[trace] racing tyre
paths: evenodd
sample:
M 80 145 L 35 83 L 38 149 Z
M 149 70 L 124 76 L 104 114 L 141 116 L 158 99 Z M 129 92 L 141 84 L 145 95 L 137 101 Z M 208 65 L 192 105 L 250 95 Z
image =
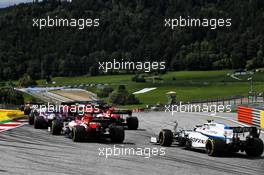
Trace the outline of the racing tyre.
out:
M 29 125 L 33 125 L 34 123 L 34 113 L 31 112 L 28 117 L 28 121 Z
M 167 129 L 163 129 L 159 134 L 159 142 L 161 146 L 171 146 L 171 145 L 173 141 L 173 135 L 172 131 Z
M 42 118 L 44 117 L 39 116 L 35 116 L 34 119 L 34 128 L 37 129 L 46 129 L 47 127 L 46 121 Z
M 125 137 L 124 127 L 120 126 L 112 126 L 110 129 L 110 136 L 111 142 L 118 143 L 122 143 L 124 141 Z
M 31 110 L 29 107 L 25 107 L 24 110 L 24 115 L 29 115 Z
M 253 138 L 249 140 L 246 145 L 245 151 L 248 156 L 254 157 L 258 157 L 262 155 L 263 153 L 263 141 L 261 139 L 257 138 Z
M 186 143 L 187 139 L 182 137 L 180 137 L 178 141 L 179 146 L 186 146 Z
M 216 139 L 208 139 L 206 143 L 206 150 L 208 155 L 211 156 L 221 156 L 219 155 L 224 154 L 226 146 L 226 144 L 224 140 L 215 138 Z
M 127 125 L 129 130 L 137 130 L 139 125 L 139 122 L 137 117 L 129 117 L 125 120 L 127 121 Z
M 62 130 L 62 126 L 61 122 L 57 120 L 53 120 L 51 124 L 51 133 L 54 135 L 60 135 Z
M 187 139 L 185 143 L 185 146 L 187 150 L 191 150 L 192 148 L 192 141 L 189 139 Z
M 83 142 L 85 139 L 85 127 L 83 126 L 75 126 L 74 128 L 73 126 L 72 133 L 72 138 L 73 142 Z

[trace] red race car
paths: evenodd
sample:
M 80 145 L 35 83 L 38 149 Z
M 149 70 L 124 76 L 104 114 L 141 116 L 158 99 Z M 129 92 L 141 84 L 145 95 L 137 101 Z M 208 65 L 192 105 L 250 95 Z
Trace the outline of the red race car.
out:
M 118 126 L 117 120 L 111 117 L 105 115 L 101 113 L 95 114 L 86 113 L 86 114 L 80 116 L 77 115 L 73 121 L 69 122 L 67 126 L 64 129 L 64 133 L 69 137 L 75 142 L 82 142 L 88 140 L 98 140 L 110 138 L 110 142 L 120 143 L 124 141 L 125 137 L 124 127 L 119 125 Z
M 121 126 L 123 126 L 130 130 L 137 130 L 139 125 L 138 117 L 132 116 L 132 111 L 130 110 L 124 110 L 116 109 L 112 107 L 110 107 L 102 110 L 104 115 L 108 116 L 116 120 L 117 124 Z

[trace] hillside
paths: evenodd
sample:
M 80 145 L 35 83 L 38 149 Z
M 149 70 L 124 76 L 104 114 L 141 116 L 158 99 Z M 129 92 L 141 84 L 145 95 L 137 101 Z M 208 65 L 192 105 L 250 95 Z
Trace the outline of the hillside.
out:
M 229 98 L 233 96 L 247 96 L 250 89 L 250 83 L 248 80 L 249 76 L 253 78 L 253 90 L 258 94 L 263 92 L 264 86 L 263 82 L 264 78 L 264 73 L 256 73 L 253 75 L 243 75 L 237 76 L 242 80 L 237 80 L 227 75 L 233 72 L 232 70 L 223 70 L 219 71 L 188 71 L 168 72 L 167 74 L 161 75 L 162 81 L 154 82 L 149 79 L 144 83 L 140 83 L 131 81 L 133 75 L 108 75 L 92 77 L 90 76 L 66 77 L 56 77 L 52 80 L 56 82 L 56 86 L 77 87 L 82 86 L 82 87 L 86 86 L 86 89 L 98 94 L 103 85 L 112 87 L 113 89 L 117 89 L 120 84 L 124 84 L 129 92 L 132 93 L 139 91 L 145 88 L 155 88 L 157 89 L 144 93 L 136 94 L 142 104 L 140 105 L 132 105 L 132 107 L 139 106 L 145 107 L 146 104 L 154 104 L 159 103 L 166 104 L 168 100 L 166 93 L 170 91 L 174 91 L 177 92 L 177 100 L 185 102 L 192 101 L 219 99 L 228 97 Z M 39 80 L 38 83 L 41 86 L 46 86 L 45 80 Z M 103 99 L 108 102 L 109 101 L 109 97 L 104 97 Z M 48 86 L 54 86 L 51 84 Z
M 231 1 L 225 0 L 141 0 L 134 1 L 126 0 L 121 1 L 111 0 L 75 0 L 71 3 L 59 3 L 55 1 L 47 0 L 45 2 L 34 4 L 24 4 L 0 10 L 0 81 L 19 78 L 26 73 L 35 79 L 44 78 L 48 76 L 77 76 L 91 73 L 95 75 L 99 74 L 97 61 L 125 58 L 136 61 L 151 60 L 164 60 L 168 63 L 166 69 L 174 71 L 183 70 L 197 70 L 252 68 L 263 66 L 264 38 L 264 27 L 263 23 L 264 17 L 264 0 L 235 0 Z M 81 30 L 74 28 L 46 28 L 41 30 L 32 27 L 32 18 L 45 18 L 48 16 L 66 18 L 100 18 L 100 27 Z M 221 28 L 213 29 L 199 27 L 170 29 L 164 27 L 164 18 L 177 18 L 181 16 L 189 16 L 197 18 L 232 18 L 232 26 L 228 28 Z

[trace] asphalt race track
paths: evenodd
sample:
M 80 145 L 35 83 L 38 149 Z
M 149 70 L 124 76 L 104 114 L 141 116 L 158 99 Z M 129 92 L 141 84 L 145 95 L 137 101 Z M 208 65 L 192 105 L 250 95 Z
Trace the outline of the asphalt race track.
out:
M 225 157 L 209 157 L 204 151 L 189 151 L 176 145 L 172 147 L 165 148 L 165 155 L 158 155 L 147 158 L 143 155 L 131 155 L 109 156 L 107 159 L 104 155 L 99 155 L 99 149 L 116 147 L 123 148 L 161 148 L 160 146 L 149 143 L 150 136 L 157 134 L 161 128 L 167 128 L 171 129 L 173 125 L 173 121 L 178 120 L 180 127 L 188 128 L 200 123 L 204 123 L 209 116 L 202 114 L 178 113 L 173 116 L 169 113 L 153 112 L 155 113 L 138 113 L 140 124 L 139 130 L 135 131 L 126 131 L 126 138 L 124 144 L 112 144 L 107 142 L 99 143 L 75 143 L 71 140 L 62 136 L 53 136 L 46 130 L 36 130 L 31 126 L 27 125 L 11 130 L 6 131 L 0 134 L 0 174 L 58 174 L 106 174 L 119 175 L 129 174 L 134 175 L 149 174 L 153 175 L 170 174 L 179 174 L 183 175 L 188 174 L 246 174 L 259 175 L 264 173 L 264 155 L 259 158 L 249 158 L 243 153 L 239 153 Z M 224 118 L 215 118 L 215 122 L 220 122 L 237 126 L 238 124 L 229 120 L 235 120 L 235 114 L 223 114 Z M 262 140 L 264 134 L 262 133 Z

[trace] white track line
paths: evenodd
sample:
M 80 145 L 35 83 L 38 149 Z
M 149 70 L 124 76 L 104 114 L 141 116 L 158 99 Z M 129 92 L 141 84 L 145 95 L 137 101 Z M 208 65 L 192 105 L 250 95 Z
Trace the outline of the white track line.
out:
M 18 126 L 1 126 L 1 123 L 0 126 L 0 133 L 5 131 L 10 130 L 15 128 L 20 127 L 26 124 L 26 122 L 8 122 L 3 124 L 15 124 Z

